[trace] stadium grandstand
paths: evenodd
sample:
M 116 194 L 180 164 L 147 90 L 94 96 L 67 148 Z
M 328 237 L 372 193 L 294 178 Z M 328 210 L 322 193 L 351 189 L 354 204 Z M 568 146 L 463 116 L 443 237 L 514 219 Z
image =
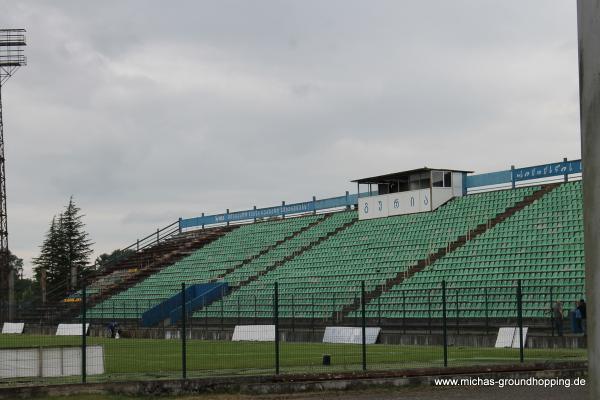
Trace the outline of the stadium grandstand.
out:
M 563 368 L 581 367 L 587 343 L 583 322 L 568 324 L 568 319 L 577 315 L 572 305 L 585 294 L 581 160 L 554 163 L 482 174 L 450 169 L 423 168 L 354 180 L 357 193 L 293 204 L 180 219 L 123 248 L 107 266 L 84 279 L 78 292 L 65 293 L 56 288 L 47 293 L 48 302 L 40 307 L 20 304 L 16 319 L 3 324 L 0 346 L 0 387 L 26 385 L 36 382 L 114 381 L 135 379 L 148 380 L 212 376 L 292 374 L 395 370 L 398 374 L 421 368 L 476 368 L 501 364 L 556 362 Z M 565 309 L 558 320 L 554 311 L 561 301 Z
M 502 324 L 506 319 L 516 317 L 515 298 L 516 281 L 521 281 L 523 297 L 523 317 L 540 329 L 551 329 L 551 307 L 558 300 L 568 303 L 584 296 L 584 282 L 581 164 L 579 160 L 476 175 L 463 171 L 425 168 L 357 180 L 358 194 L 261 209 L 183 219 L 128 247 L 124 257 L 88 280 L 86 290 L 87 318 L 100 321 L 118 320 L 131 326 L 171 325 L 179 319 L 169 317 L 176 307 L 169 300 L 180 295 L 182 285 L 212 284 L 213 297 L 189 298 L 188 318 L 209 325 L 234 325 L 242 321 L 264 322 L 272 319 L 274 284 L 278 284 L 279 317 L 299 327 L 351 323 L 361 316 L 361 286 L 364 282 L 366 317 L 379 327 L 422 326 L 442 316 L 441 281 L 447 282 L 447 317 L 472 321 L 474 326 Z M 21 320 L 40 324 L 79 318 L 82 290 L 36 311 L 21 312 Z M 143 318 L 151 310 L 161 310 L 154 319 Z M 368 192 L 360 192 L 361 186 L 368 185 Z

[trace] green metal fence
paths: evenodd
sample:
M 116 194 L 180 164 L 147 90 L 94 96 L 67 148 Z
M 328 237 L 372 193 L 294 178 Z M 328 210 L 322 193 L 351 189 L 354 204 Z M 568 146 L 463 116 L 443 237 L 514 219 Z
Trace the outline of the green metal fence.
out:
M 580 297 L 579 287 L 570 292 L 518 280 L 501 282 L 495 287 L 466 288 L 444 281 L 428 289 L 405 289 L 392 296 L 375 296 L 373 290 L 360 281 L 344 293 L 317 287 L 311 292 L 298 293 L 288 290 L 281 284 L 266 285 L 260 293 L 246 294 L 231 302 L 228 295 L 199 309 L 190 309 L 192 302 L 186 297 L 186 283 L 181 283 L 183 299 L 180 318 L 172 325 L 167 318 L 157 326 L 143 327 L 139 318 L 120 318 L 117 310 L 98 310 L 88 305 L 88 296 L 83 288 L 78 314 L 71 321 L 71 335 L 56 335 L 57 324 L 27 322 L 23 334 L 1 334 L 0 339 L 0 387 L 40 383 L 118 381 L 136 379 L 187 379 L 206 376 L 277 374 L 333 373 L 499 364 L 585 359 L 585 335 L 569 328 L 566 306 L 562 320 L 554 319 L 557 301 Z M 512 340 L 507 347 L 495 347 L 499 327 L 512 328 Z M 528 295 L 539 298 L 542 291 L 549 293 L 541 314 L 536 308 L 541 304 L 527 304 Z M 150 304 L 141 306 L 138 301 L 139 316 Z M 372 329 L 382 328 L 376 335 Z M 528 329 L 529 337 L 522 334 Z

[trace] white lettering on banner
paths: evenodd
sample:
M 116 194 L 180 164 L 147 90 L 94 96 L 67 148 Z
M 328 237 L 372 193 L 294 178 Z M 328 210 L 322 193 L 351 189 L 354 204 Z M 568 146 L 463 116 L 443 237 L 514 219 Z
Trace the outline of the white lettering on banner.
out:
M 437 191 L 434 190 L 433 197 L 430 189 L 425 189 L 394 193 L 384 195 L 365 197 L 359 198 L 358 202 L 359 220 L 415 213 L 432 211 L 452 198 L 452 188 L 433 188 L 441 190 Z M 442 195 L 441 199 L 436 199 L 436 195 Z
M 397 215 L 401 215 L 426 211 L 430 211 L 430 198 L 429 189 L 423 189 L 425 190 L 420 190 L 405 192 L 393 193 L 388 195 L 390 207 L 389 208 L 389 216 Z
M 372 196 L 368 197 L 360 198 L 358 203 L 359 205 L 359 219 L 369 219 L 385 217 L 389 215 L 388 207 L 388 203 L 389 199 L 388 195 L 381 195 L 377 196 Z

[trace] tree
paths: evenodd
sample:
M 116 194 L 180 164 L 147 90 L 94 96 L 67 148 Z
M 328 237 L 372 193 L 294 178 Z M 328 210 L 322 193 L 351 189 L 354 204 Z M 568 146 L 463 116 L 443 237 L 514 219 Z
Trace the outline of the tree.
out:
M 33 260 L 36 279 L 41 283 L 44 273 L 48 293 L 56 293 L 58 297 L 62 296 L 68 288 L 72 290 L 77 289 L 80 278 L 89 272 L 89 259 L 92 253 L 91 245 L 93 245 L 85 228 L 83 216 L 71 197 L 63 213 L 53 217 L 45 238 L 40 248 L 40 255 Z
M 27 301 L 34 301 L 37 293 L 34 280 L 25 278 L 23 276 L 23 260 L 9 251 L 9 265 L 15 274 L 15 300 L 17 304 Z
M 82 220 L 84 216 L 80 213 L 80 209 L 75 204 L 72 196 L 67 206 L 61 215 L 59 225 L 60 236 L 64 247 L 65 262 L 69 269 L 70 273 L 71 283 L 70 288 L 75 289 L 78 284 L 78 278 L 87 274 L 91 270 L 88 265 L 89 259 L 93 252 L 91 247 L 93 244 L 85 230 L 85 225 Z
M 94 263 L 96 270 L 104 270 L 108 266 L 126 258 L 137 253 L 133 250 L 123 250 L 117 249 L 109 253 L 103 253 L 97 257 Z
M 51 219 L 51 223 L 44 240 L 40 248 L 40 255 L 33 259 L 34 269 L 36 280 L 40 283 L 44 278 L 48 288 L 58 287 L 67 283 L 69 276 L 69 271 L 65 269 L 64 247 L 61 236 L 59 223 L 56 216 Z M 45 279 L 43 276 L 45 273 Z
M 9 266 L 14 272 L 15 270 L 15 278 L 18 279 L 23 279 L 23 259 L 20 258 L 15 255 L 9 250 Z

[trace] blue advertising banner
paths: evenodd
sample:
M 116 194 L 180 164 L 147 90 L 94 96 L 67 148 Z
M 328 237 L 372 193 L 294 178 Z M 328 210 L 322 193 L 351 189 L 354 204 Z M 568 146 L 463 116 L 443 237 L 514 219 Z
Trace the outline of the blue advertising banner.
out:
M 511 182 L 511 170 L 506 170 L 504 171 L 494 172 L 475 175 L 467 176 L 466 181 L 466 187 L 468 188 L 485 186 L 501 184 Z
M 198 226 L 234 222 L 264 218 L 275 217 L 285 215 L 299 214 L 328 209 L 350 206 L 357 203 L 357 194 L 342 196 L 305 202 L 265 208 L 247 210 L 185 219 L 181 219 L 180 228 L 184 229 Z
M 573 161 L 569 161 L 523 168 L 515 169 L 513 172 L 515 181 L 519 181 L 549 177 L 568 174 L 582 173 L 582 165 L 581 160 L 575 160 Z
M 573 160 L 543 165 L 527 167 L 482 174 L 467 176 L 467 188 L 502 184 L 522 181 L 534 179 L 546 178 L 556 176 L 582 173 L 582 164 L 581 160 Z

